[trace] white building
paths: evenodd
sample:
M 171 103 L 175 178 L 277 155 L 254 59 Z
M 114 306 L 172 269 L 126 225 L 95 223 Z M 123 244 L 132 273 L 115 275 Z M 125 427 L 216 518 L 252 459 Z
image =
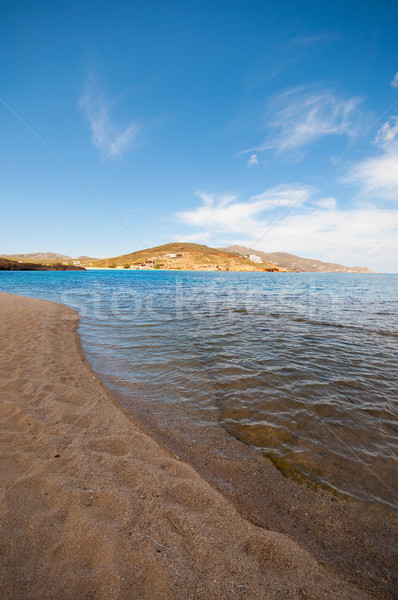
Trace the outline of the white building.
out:
M 255 263 L 259 263 L 259 264 L 263 263 L 263 261 L 261 257 L 254 254 L 253 254 L 249 256 L 250 261 Z
M 74 266 L 81 266 L 81 262 L 78 260 L 74 260 L 73 263 Z
M 170 253 L 165 255 L 167 256 L 165 257 L 174 258 L 176 257 L 176 254 L 172 253 Z

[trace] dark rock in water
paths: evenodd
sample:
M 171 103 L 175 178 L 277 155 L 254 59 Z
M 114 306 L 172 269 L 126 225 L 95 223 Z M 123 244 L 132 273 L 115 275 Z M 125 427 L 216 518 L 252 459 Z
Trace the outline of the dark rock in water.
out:
M 45 265 L 37 263 L 26 263 L 7 259 L 3 258 L 0 258 L 0 270 L 24 271 L 26 270 L 33 271 L 86 271 L 85 267 L 64 265 L 58 263 L 51 265 Z

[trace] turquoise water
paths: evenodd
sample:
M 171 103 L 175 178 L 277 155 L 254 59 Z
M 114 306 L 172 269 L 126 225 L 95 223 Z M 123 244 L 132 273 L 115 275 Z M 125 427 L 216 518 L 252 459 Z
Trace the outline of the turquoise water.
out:
M 109 386 L 121 394 L 126 405 L 140 400 L 152 403 L 179 403 L 199 410 L 205 420 L 210 412 L 230 434 L 262 451 L 285 473 L 358 498 L 397 507 L 398 297 L 398 275 L 285 274 L 136 271 L 90 271 L 86 272 L 0 272 L 0 290 L 60 302 L 78 310 L 82 317 L 80 331 L 84 349 L 94 368 Z

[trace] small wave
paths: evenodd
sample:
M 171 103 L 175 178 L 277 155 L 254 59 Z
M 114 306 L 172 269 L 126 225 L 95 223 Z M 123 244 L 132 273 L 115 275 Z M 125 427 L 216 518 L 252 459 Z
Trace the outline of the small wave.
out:
M 344 329 L 357 332 L 359 333 L 381 335 L 396 338 L 398 337 L 398 331 L 388 331 L 384 330 L 368 329 L 364 327 L 360 327 L 351 325 L 346 325 L 341 323 L 321 321 L 317 321 L 313 319 L 309 319 L 304 317 L 293 317 L 287 313 L 283 314 L 273 313 L 269 313 L 268 316 L 275 318 L 285 318 L 289 319 L 294 322 L 300 323 L 304 323 L 310 325 L 329 328 Z M 374 313 L 377 314 L 390 314 L 388 313 Z
M 319 321 L 315 321 L 310 319 L 306 319 L 301 317 L 291 319 L 295 322 L 301 322 L 306 323 L 312 325 L 329 327 L 334 328 L 345 328 L 348 326 L 342 325 L 344 324 L 329 322 Z
M 374 332 L 380 335 L 392 337 L 397 338 L 398 336 L 398 332 L 390 332 L 382 330 L 378 330 L 380 331 L 376 331 Z

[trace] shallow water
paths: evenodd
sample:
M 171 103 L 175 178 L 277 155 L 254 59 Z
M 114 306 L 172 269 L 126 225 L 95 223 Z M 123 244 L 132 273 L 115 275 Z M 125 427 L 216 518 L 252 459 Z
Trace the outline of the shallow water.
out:
M 84 349 L 94 368 L 111 388 L 121 394 L 127 407 L 132 398 L 154 403 L 178 403 L 198 409 L 204 421 L 214 415 L 229 433 L 246 443 L 261 449 L 286 475 L 366 500 L 398 508 L 397 474 L 398 332 L 398 275 L 217 273 L 141 271 L 91 272 L 0 272 L 0 290 L 61 302 L 79 311 L 82 317 L 80 332 Z

